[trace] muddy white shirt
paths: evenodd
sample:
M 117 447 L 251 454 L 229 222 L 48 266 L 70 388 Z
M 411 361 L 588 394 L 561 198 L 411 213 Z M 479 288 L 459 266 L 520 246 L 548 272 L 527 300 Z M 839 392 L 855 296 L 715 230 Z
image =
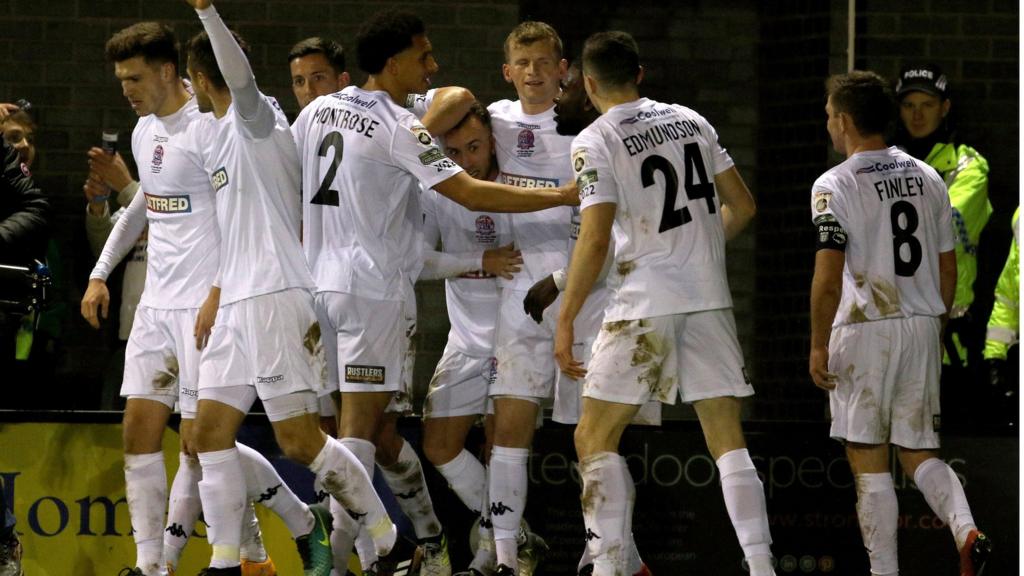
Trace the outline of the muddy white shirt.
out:
M 387 93 L 350 86 L 337 93 L 316 99 L 300 113 L 292 129 L 302 162 L 304 227 L 303 245 L 319 290 L 348 293 L 371 299 L 402 301 L 407 290 L 402 286 L 414 282 L 422 262 L 422 240 L 409 221 L 422 217 L 416 196 L 419 183 L 427 189 L 463 171 L 443 154 L 427 131 L 411 112 L 393 102 Z
M 859 323 L 873 320 L 915 316 L 939 316 L 945 312 L 940 290 L 938 254 L 955 249 L 950 200 L 943 181 L 931 167 L 894 147 L 858 153 L 826 172 L 814 182 L 811 195 L 811 210 L 814 223 L 836 221 L 847 236 L 842 294 L 833 326 Z
M 140 118 L 132 135 L 132 149 L 138 169 L 140 188 L 115 225 L 90 276 L 105 280 L 113 268 L 133 247 L 148 222 L 147 269 L 140 304 L 157 309 L 182 309 L 199 308 L 205 299 L 218 270 L 220 241 L 213 190 L 200 153 L 191 140 L 193 127 L 207 116 L 199 113 L 194 97 L 175 113 L 162 117 L 151 115 Z
M 573 141 L 572 163 L 581 199 L 581 213 L 596 204 L 613 203 L 617 206 L 612 232 L 615 246 L 614 261 L 606 282 L 614 292 L 605 314 L 605 322 L 732 307 L 725 266 L 725 244 L 720 202 L 713 177 L 733 166 L 732 160 L 718 142 L 717 134 L 707 120 L 689 108 L 642 99 L 612 107 Z
M 520 101 L 501 100 L 490 105 L 488 109 L 491 114 L 496 156 L 500 169 L 499 182 L 521 187 L 557 187 L 572 181 L 573 175 L 568 159 L 572 137 L 557 135 L 553 107 L 540 114 L 524 115 Z M 573 208 L 561 206 L 539 211 L 511 215 L 513 239 L 524 260 L 523 270 L 510 281 L 499 279 L 499 285 L 525 291 L 537 281 L 566 266 Z

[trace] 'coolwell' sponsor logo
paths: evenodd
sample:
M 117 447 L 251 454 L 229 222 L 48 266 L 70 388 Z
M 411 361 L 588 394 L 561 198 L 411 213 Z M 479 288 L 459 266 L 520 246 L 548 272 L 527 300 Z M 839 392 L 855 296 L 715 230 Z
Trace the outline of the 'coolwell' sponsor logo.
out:
M 353 365 L 345 365 L 345 383 L 375 384 L 384 384 L 385 380 L 385 367 L 381 366 Z
M 189 195 L 172 196 L 158 196 L 145 193 L 148 210 L 159 213 L 189 213 L 192 211 L 191 206 Z
M 284 376 L 281 374 L 277 375 L 263 377 L 257 376 L 256 380 L 258 384 L 270 384 L 282 381 L 284 380 Z
M 670 108 L 661 109 L 653 108 L 651 109 L 638 111 L 635 116 L 630 117 L 620 122 L 620 125 L 630 125 L 642 120 L 647 120 L 661 117 L 672 114 L 676 111 Z
M 917 166 L 913 160 L 904 160 L 896 159 L 890 162 L 877 162 L 872 165 L 860 168 L 855 172 L 858 174 L 865 174 L 877 172 L 885 172 L 898 169 L 913 168 Z
M 500 177 L 501 182 L 508 185 L 530 188 L 557 188 L 559 184 L 558 179 L 518 175 L 514 174 L 502 173 Z

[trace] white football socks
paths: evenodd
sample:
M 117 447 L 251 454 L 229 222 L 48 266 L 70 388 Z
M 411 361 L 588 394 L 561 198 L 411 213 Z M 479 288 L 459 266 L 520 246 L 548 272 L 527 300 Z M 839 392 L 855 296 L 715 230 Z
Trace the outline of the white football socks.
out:
M 878 473 L 859 474 L 855 476 L 857 499 L 856 509 L 864 543 L 869 555 L 871 574 L 876 575 L 894 575 L 898 574 L 897 541 L 898 503 L 891 473 Z
M 199 493 L 198 484 L 202 477 L 202 471 L 198 460 L 183 453 L 179 453 L 179 466 L 171 486 L 166 526 L 163 537 L 164 562 L 173 568 L 177 568 L 181 553 L 193 531 L 202 509 Z
M 767 515 L 764 491 L 748 452 L 746 448 L 730 451 L 722 455 L 716 462 L 721 478 L 722 491 L 728 513 L 749 566 L 752 576 L 772 575 L 770 543 L 771 539 Z
M 919 465 L 914 474 L 914 480 L 925 499 L 935 514 L 948 524 L 954 536 L 958 550 L 962 549 L 971 531 L 977 529 L 960 480 L 946 463 L 937 458 L 930 458 Z
M 439 536 L 443 529 L 434 511 L 432 501 L 426 485 L 419 457 L 413 448 L 407 441 L 403 440 L 403 444 L 396 462 L 388 466 L 380 466 L 384 479 L 392 491 L 401 509 L 413 524 L 416 536 L 419 540 Z
M 202 470 L 203 479 L 199 483 L 199 490 L 202 501 L 205 520 L 208 525 L 208 539 L 212 547 L 211 568 L 230 568 L 240 565 L 240 550 L 242 523 L 244 516 L 244 507 L 248 504 L 244 482 L 244 473 L 237 447 L 226 450 L 203 452 L 198 455 Z
M 357 458 L 346 446 L 354 439 L 348 438 L 343 443 L 328 437 L 324 446 L 309 467 L 321 481 L 324 487 L 343 507 L 359 517 L 361 523 L 367 528 L 379 555 L 383 556 L 389 553 L 397 538 L 397 531 L 375 491 L 361 457 Z M 372 443 L 364 441 L 356 441 L 368 444 L 373 449 Z M 372 471 L 372 459 L 370 465 Z
M 625 516 L 629 508 L 629 490 L 626 479 L 629 475 L 624 458 L 615 452 L 599 452 L 582 459 L 578 465 L 583 485 L 581 499 L 586 535 L 586 544 L 594 567 L 593 576 L 617 576 L 624 573 L 626 560 L 624 552 L 625 530 L 628 523 Z
M 476 514 L 480 514 L 487 490 L 485 471 L 483 464 L 467 450 L 463 449 L 456 457 L 446 463 L 435 467 L 446 480 L 453 491 L 467 507 Z
M 166 574 L 163 556 L 163 534 L 168 492 L 163 452 L 156 452 L 148 454 L 125 454 L 125 467 L 126 495 L 137 552 L 136 566 L 147 576 Z
M 491 456 L 489 480 L 490 510 L 498 565 L 507 565 L 514 570 L 518 570 L 518 537 L 527 495 L 527 464 L 529 456 L 529 450 L 525 448 L 513 448 L 494 445 Z
M 309 534 L 313 529 L 315 521 L 306 504 L 299 500 L 283 480 L 269 461 L 259 452 L 241 443 L 236 443 L 244 473 L 247 498 L 256 504 L 260 504 L 270 509 L 281 518 L 294 538 Z

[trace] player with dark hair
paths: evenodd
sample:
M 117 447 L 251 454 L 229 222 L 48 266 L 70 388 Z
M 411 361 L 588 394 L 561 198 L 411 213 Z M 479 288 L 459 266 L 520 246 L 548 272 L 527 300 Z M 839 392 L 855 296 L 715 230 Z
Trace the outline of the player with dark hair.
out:
M 555 355 L 564 374 L 585 379 L 582 412 L 574 435 L 583 485 L 582 504 L 594 576 L 623 574 L 627 563 L 624 552 L 630 534 L 634 484 L 618 446 L 623 430 L 644 403 L 653 398 L 669 404 L 678 396 L 694 405 L 709 449 L 720 471 L 724 501 L 752 575 L 772 574 L 769 530 L 763 489 L 746 447 L 740 423 L 741 399 L 754 393 L 745 376 L 731 309 L 732 303 L 725 271 L 725 241 L 739 234 L 755 214 L 755 202 L 709 122 L 691 109 L 640 98 L 638 88 L 643 76 L 637 43 L 625 32 L 602 32 L 587 38 L 583 54 L 583 80 L 589 99 L 603 115 L 572 141 L 572 163 L 581 199 L 581 224 L 558 320 Z M 613 292 L 587 368 L 573 356 L 574 322 L 603 266 L 614 234 Z M 680 175 L 687 175 L 685 191 L 679 189 Z
M 300 41 L 293 46 L 288 55 L 292 91 L 302 109 L 317 97 L 336 92 L 349 85 L 350 79 L 346 66 L 344 50 L 341 44 L 333 40 L 320 37 L 311 37 Z
M 422 265 L 421 213 L 417 202 L 418 182 L 473 210 L 533 210 L 572 202 L 570 187 L 549 191 L 533 191 L 471 179 L 434 144 L 433 135 L 443 133 L 462 119 L 468 107 L 434 115 L 421 122 L 406 107 L 412 95 L 425 94 L 438 67 L 421 20 L 409 13 L 390 11 L 375 15 L 360 28 L 356 48 L 358 66 L 370 76 L 362 87 L 351 86 L 308 105 L 295 121 L 294 131 L 303 168 L 304 234 L 303 246 L 316 281 L 318 311 L 324 331 L 331 381 L 339 384 L 342 394 L 341 439 L 370 471 L 381 445 L 380 436 L 388 404 L 407 402 L 404 369 L 414 311 L 409 309 L 409 293 Z M 416 455 L 404 440 L 397 459 L 412 461 Z
M 847 159 L 818 178 L 812 187 L 811 212 L 817 231 L 817 249 L 811 295 L 811 344 L 809 370 L 816 386 L 829 391 L 832 416 L 831 436 L 843 442 L 856 482 L 858 516 L 873 575 L 897 575 L 897 499 L 889 462 L 889 444 L 895 444 L 902 469 L 912 478 L 936 515 L 949 525 L 961 557 L 961 576 L 981 574 L 992 544 L 976 527 L 961 484 L 953 470 L 938 457 L 939 379 L 942 332 L 953 303 L 957 277 L 951 205 L 942 180 L 927 164 L 885 143 L 885 133 L 894 120 L 895 104 L 891 87 L 874 72 L 856 71 L 830 77 L 827 82 L 827 129 L 834 148 Z
M 299 169 L 289 125 L 276 102 L 260 93 L 243 48 L 208 0 L 188 0 L 206 29 L 190 41 L 188 70 L 201 108 L 214 112 L 205 125 L 193 131 L 194 145 L 201 150 L 205 168 L 217 192 L 217 219 L 221 233 L 220 266 L 214 283 L 195 321 L 196 342 L 205 349 L 200 366 L 198 414 L 195 425 L 195 443 L 203 473 L 200 491 L 213 554 L 207 574 L 239 574 L 240 510 L 246 494 L 234 436 L 255 398 L 260 397 L 284 454 L 313 470 L 323 485 L 368 531 L 380 555 L 390 552 L 397 534 L 363 467 L 344 446 L 319 431 L 317 393 L 322 388 L 319 328 L 312 306 L 312 281 L 299 244 Z M 292 526 L 307 574 L 328 575 L 332 568 L 325 514 L 314 513 L 308 535 L 303 536 Z

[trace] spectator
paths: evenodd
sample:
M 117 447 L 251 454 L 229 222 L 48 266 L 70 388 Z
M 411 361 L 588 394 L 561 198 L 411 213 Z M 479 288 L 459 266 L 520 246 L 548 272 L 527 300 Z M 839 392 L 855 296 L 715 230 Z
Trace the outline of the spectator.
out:
M 960 142 L 950 120 L 952 107 L 948 81 L 941 69 L 933 65 L 910 65 L 901 71 L 896 87 L 901 122 L 897 129 L 896 144 L 912 156 L 925 162 L 935 169 L 945 182 L 952 206 L 957 272 L 956 292 L 943 343 L 944 351 L 941 393 L 944 425 L 955 425 L 968 421 L 971 405 L 979 401 L 980 394 L 973 394 L 968 384 L 974 381 L 966 368 L 980 366 L 983 332 L 982 323 L 972 321 L 970 308 L 974 300 L 974 284 L 977 273 L 977 248 L 980 235 L 992 212 L 988 197 L 988 162 L 973 148 Z
M 139 185 L 132 177 L 119 152 L 111 155 L 100 148 L 94 147 L 88 150 L 90 173 L 83 187 L 87 203 L 85 222 L 88 239 L 94 256 L 99 257 L 107 238 L 114 226 L 138 191 Z M 140 300 L 146 277 L 146 253 L 147 235 L 145 231 L 136 242 L 125 264 L 122 286 L 118 333 L 119 345 L 105 372 L 99 408 L 106 410 L 115 410 L 124 406 L 119 393 L 123 371 L 125 346 L 131 330 L 135 312 Z M 119 209 L 111 214 L 107 199 L 110 190 L 116 190 Z
M 1019 207 L 1012 217 L 1013 237 L 1006 262 L 997 282 L 995 290 L 995 300 L 988 323 L 983 356 L 987 364 L 990 384 L 999 404 L 999 413 L 1003 415 L 999 424 L 1015 424 L 1017 414 L 1017 403 L 1015 399 L 1019 382 L 1016 368 L 1008 369 L 1009 349 L 1017 344 L 1019 336 L 1019 257 L 1017 237 L 1019 233 Z

